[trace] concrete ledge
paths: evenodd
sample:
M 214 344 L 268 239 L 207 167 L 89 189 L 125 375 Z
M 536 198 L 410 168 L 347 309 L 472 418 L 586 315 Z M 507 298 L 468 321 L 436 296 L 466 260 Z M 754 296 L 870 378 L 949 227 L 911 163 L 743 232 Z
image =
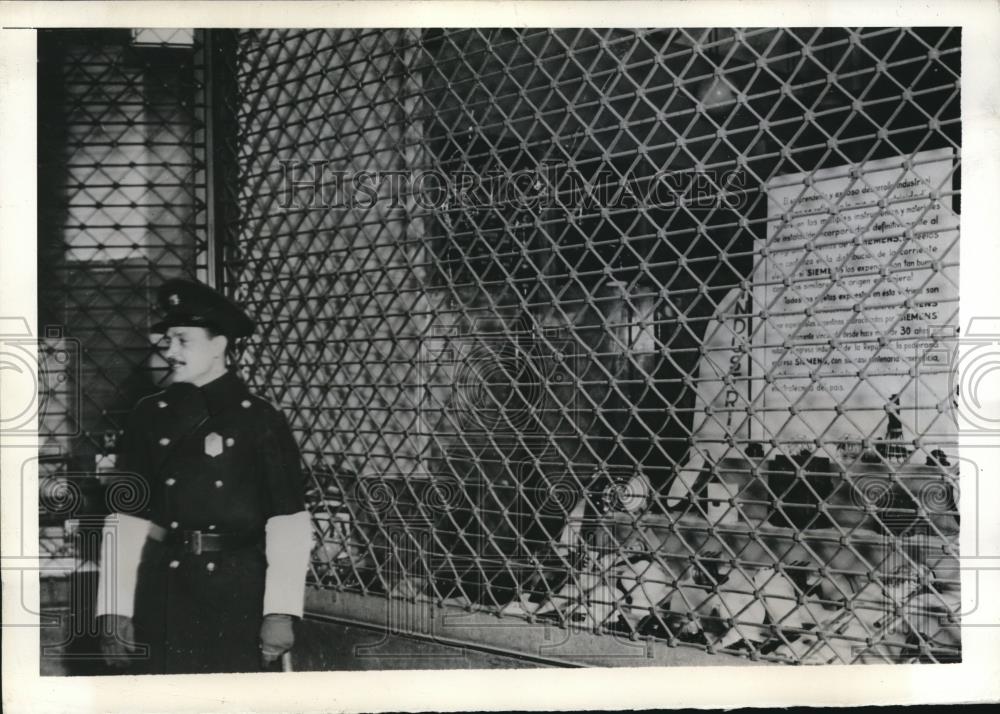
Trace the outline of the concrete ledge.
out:
M 519 666 L 602 666 L 606 667 L 667 666 L 738 666 L 772 664 L 726 654 L 711 654 L 696 646 L 669 647 L 665 642 L 651 639 L 632 641 L 626 637 L 565 628 L 549 623 L 531 623 L 514 617 L 502 618 L 487 614 L 437 606 L 427 601 L 391 600 L 383 596 L 328 591 L 308 588 L 306 602 L 306 613 L 323 620 L 378 629 L 384 636 L 384 643 L 379 643 L 377 635 L 372 639 L 376 646 L 369 652 L 374 658 L 389 653 L 389 643 L 401 639 L 416 639 L 437 647 L 466 650 L 518 659 L 526 663 Z M 419 656 L 413 656 L 406 668 L 427 668 Z

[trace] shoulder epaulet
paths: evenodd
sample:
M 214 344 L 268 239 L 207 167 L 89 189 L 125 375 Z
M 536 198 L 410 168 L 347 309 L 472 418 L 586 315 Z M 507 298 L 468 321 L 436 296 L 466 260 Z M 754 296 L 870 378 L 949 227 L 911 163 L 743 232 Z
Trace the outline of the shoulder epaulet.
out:
M 148 395 L 139 399 L 134 408 L 137 411 L 144 411 L 155 407 L 161 403 L 164 403 L 164 399 L 166 394 L 166 390 L 161 390 L 161 391 Z
M 272 401 L 268 399 L 253 393 L 249 393 L 248 397 L 254 404 L 271 409 L 276 409 L 275 405 Z

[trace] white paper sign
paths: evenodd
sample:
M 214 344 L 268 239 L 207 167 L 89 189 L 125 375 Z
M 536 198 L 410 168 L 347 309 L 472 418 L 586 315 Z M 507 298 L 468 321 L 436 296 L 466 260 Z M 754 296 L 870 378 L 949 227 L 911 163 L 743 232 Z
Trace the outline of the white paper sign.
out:
M 947 347 L 954 342 L 934 340 L 958 324 L 958 216 L 952 211 L 953 152 L 948 149 L 778 177 L 767 185 L 768 239 L 757 241 L 753 299 L 759 319 L 753 337 L 755 384 L 761 409 L 755 420 L 755 437 L 786 442 L 843 441 L 839 449 L 850 449 L 848 442 L 885 436 L 887 423 L 886 406 L 897 395 L 904 439 L 930 434 L 944 448 L 954 443 Z

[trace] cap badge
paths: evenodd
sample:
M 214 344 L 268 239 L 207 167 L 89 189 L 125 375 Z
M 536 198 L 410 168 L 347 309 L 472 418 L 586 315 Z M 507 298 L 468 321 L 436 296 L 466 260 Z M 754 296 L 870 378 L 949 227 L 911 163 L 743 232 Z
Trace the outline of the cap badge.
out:
M 213 458 L 219 456 L 223 451 L 223 441 L 222 436 L 215 432 L 211 432 L 205 437 L 204 444 L 204 451 L 206 455 Z
M 180 302 L 180 298 L 178 294 L 173 293 L 168 296 L 168 303 L 172 306 L 178 306 Z

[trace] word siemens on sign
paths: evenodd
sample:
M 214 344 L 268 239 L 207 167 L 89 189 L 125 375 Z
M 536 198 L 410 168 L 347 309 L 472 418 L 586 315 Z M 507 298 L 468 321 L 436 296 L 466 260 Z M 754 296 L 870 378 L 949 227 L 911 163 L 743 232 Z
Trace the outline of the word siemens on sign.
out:
M 949 411 L 953 396 L 947 361 L 939 358 L 944 347 L 937 337 L 953 335 L 958 316 L 958 249 L 959 219 L 952 206 L 953 151 L 945 149 L 869 162 L 777 177 L 764 187 L 768 203 L 768 235 L 756 242 L 753 288 L 754 313 L 762 322 L 753 332 L 751 390 L 763 407 L 750 425 L 754 438 L 765 440 L 842 442 L 877 437 L 885 430 L 886 404 L 898 401 L 904 441 L 914 439 L 928 415 Z M 954 445 L 954 434 L 936 427 L 933 444 L 924 444 L 923 451 Z

